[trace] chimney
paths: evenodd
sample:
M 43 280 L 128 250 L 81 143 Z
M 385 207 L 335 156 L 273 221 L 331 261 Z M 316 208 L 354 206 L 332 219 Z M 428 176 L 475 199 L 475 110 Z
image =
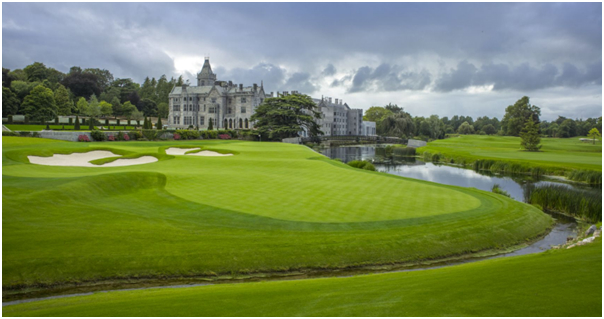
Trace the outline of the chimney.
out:
M 340 100 L 340 105 L 343 105 L 343 100 Z
M 328 100 L 331 105 L 332 102 L 332 98 L 330 97 L 329 96 Z
M 335 102 L 336 106 L 338 103 L 338 99 L 336 97 Z
M 232 87 L 233 85 L 232 81 L 227 82 L 229 83 L 229 87 Z
M 243 84 L 239 84 L 239 90 L 242 91 L 243 91 Z
M 258 87 L 256 83 L 254 83 L 253 86 L 253 91 L 256 92 Z
M 270 92 L 270 96 L 273 97 L 273 92 Z

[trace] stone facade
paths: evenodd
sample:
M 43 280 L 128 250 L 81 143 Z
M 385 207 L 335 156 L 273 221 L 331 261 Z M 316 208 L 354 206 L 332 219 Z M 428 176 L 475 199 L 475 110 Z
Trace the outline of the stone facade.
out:
M 370 126 L 373 123 L 373 127 L 375 128 L 375 122 L 368 122 L 363 122 L 363 109 L 353 109 L 346 103 L 339 99 L 332 100 L 330 97 L 323 97 L 319 99 L 312 98 L 317 105 L 323 116 L 317 122 L 319 125 L 325 136 L 343 136 L 348 135 L 352 136 L 369 135 L 375 135 L 375 130 L 364 130 L 364 124 L 366 123 Z M 303 137 L 308 137 L 308 133 L 306 131 L 299 133 Z M 373 134 L 367 134 L 366 132 L 373 132 Z
M 255 111 L 256 107 L 262 103 L 266 97 L 263 86 L 255 84 L 244 88 L 242 84 L 234 84 L 230 81 L 218 81 L 210 66 L 209 58 L 206 58 L 202 69 L 197 76 L 197 86 L 182 85 L 174 87 L 169 95 L 169 107 L 168 128 L 187 128 L 191 125 L 203 129 L 208 129 L 210 119 L 212 119 L 214 129 L 249 129 L 253 127 L 250 118 Z

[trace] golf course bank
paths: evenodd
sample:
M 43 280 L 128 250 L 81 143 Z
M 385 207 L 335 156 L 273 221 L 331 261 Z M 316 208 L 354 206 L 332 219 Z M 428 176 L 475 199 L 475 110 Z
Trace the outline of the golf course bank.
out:
M 602 317 L 602 242 L 600 237 L 593 243 L 570 249 L 550 250 L 543 253 L 489 260 L 438 269 L 337 278 L 216 285 L 196 287 L 117 291 L 74 297 L 58 298 L 4 306 L 2 315 L 9 316 L 416 316 L 567 316 Z
M 54 287 L 76 285 L 81 287 L 111 281 L 200 277 L 210 279 L 229 274 L 282 273 L 312 269 L 342 269 L 373 265 L 410 264 L 507 248 L 541 236 L 552 226 L 552 218 L 535 208 L 500 195 L 474 189 L 442 185 L 353 168 L 298 145 L 233 141 L 190 141 L 79 143 L 33 138 L 3 137 L 3 295 Z M 91 164 L 101 164 L 121 159 L 151 156 L 158 161 L 130 166 L 89 167 L 41 165 L 29 163 L 28 156 L 49 157 L 59 154 L 87 153 L 102 150 L 117 156 L 94 160 Z M 232 154 L 228 156 L 189 156 L 204 151 L 208 154 Z M 191 150 L 176 152 L 175 148 Z

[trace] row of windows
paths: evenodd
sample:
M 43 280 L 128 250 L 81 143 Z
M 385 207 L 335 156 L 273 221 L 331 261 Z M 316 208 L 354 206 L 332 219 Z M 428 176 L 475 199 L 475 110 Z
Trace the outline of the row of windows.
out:
M 198 101 L 198 98 L 196 97 L 188 97 L 188 101 Z M 247 98 L 245 97 L 241 97 L 240 99 L 241 103 L 247 103 Z M 216 104 L 217 98 L 211 98 L 211 102 Z M 179 98 L 172 98 L 173 102 L 179 102 Z M 182 100 L 183 101 L 187 101 L 187 97 L 183 97 Z M 232 99 L 230 97 L 227 102 L 232 103 Z M 202 100 L 205 101 L 206 101 L 206 97 L 203 97 Z M 263 100 L 264 99 L 260 99 L 261 104 Z
M 200 106 L 198 105 L 184 105 L 183 107 L 183 111 L 192 111 L 196 112 L 200 111 Z M 174 105 L 173 107 L 173 111 L 180 111 L 180 105 Z M 210 107 L 209 109 L 209 113 L 216 113 L 216 107 Z M 228 106 L 227 110 L 227 114 L 231 114 L 232 112 L 232 108 Z M 241 113 L 246 113 L 246 107 L 241 107 L 240 110 Z M 206 105 L 203 105 L 203 112 L 207 111 L 206 110 Z
M 197 117 L 184 116 L 183 121 L 183 125 L 197 125 Z M 237 121 L 233 121 L 233 119 L 224 119 L 224 127 L 228 127 L 228 128 L 232 129 L 234 125 L 237 126 Z M 238 128 L 249 128 L 249 120 L 246 118 L 245 120 L 241 119 L 238 120 Z M 180 116 L 173 116 L 173 124 L 180 125 Z M 205 116 L 201 116 L 199 119 L 199 125 L 205 125 Z
M 233 121 L 233 119 L 224 119 L 224 127 L 226 128 L 233 129 L 235 124 L 236 127 L 237 125 L 237 121 Z M 245 120 L 241 119 L 238 120 L 238 128 L 242 129 L 243 128 L 249 129 L 249 120 L 246 118 Z

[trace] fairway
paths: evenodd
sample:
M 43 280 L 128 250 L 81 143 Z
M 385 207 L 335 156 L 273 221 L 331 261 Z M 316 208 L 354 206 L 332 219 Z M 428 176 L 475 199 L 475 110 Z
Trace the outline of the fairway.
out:
M 578 169 L 602 171 L 602 143 L 598 141 L 595 145 L 579 141 L 579 137 L 569 138 L 542 138 L 540 142 L 543 146 L 539 152 L 528 152 L 520 149 L 520 137 L 502 136 L 470 135 L 461 135 L 459 136 L 431 142 L 426 146 L 418 149 L 419 155 L 425 151 L 432 153 L 441 152 L 445 157 L 462 158 L 469 162 L 479 159 L 491 159 L 537 165 L 543 168 L 553 170 L 559 169 L 563 170 Z
M 413 316 L 417 317 L 436 316 L 560 316 L 565 317 L 602 316 L 602 243 L 599 237 L 593 244 L 574 248 L 570 250 L 551 250 L 543 253 L 484 261 L 437 269 L 412 272 L 358 276 L 347 278 L 338 278 L 218 285 L 201 287 L 154 289 L 100 293 L 84 296 L 39 301 L 3 307 L 3 315 L 8 316 Z
M 356 169 L 329 159 L 303 146 L 286 144 L 233 141 L 190 141 L 78 143 L 33 138 L 3 137 L 3 287 L 10 289 L 26 286 L 105 281 L 125 278 L 206 276 L 210 278 L 219 274 L 268 272 L 355 267 L 376 264 L 409 263 L 508 247 L 538 236 L 551 225 L 552 219 L 535 208 L 489 192 L 442 185 Z M 159 160 L 155 163 L 120 167 L 65 167 L 28 164 L 27 156 L 48 156 L 106 149 L 127 158 L 154 156 Z M 172 147 L 195 148 L 234 156 L 209 156 L 167 155 L 165 150 Z

